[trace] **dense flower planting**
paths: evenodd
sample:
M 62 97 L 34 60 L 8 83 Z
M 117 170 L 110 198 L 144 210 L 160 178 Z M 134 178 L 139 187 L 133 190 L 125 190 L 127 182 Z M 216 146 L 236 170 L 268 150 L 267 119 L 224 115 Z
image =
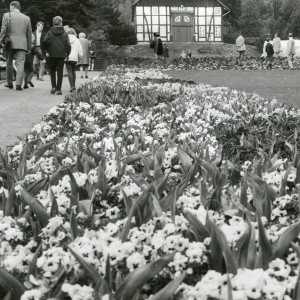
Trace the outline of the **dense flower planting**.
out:
M 0 298 L 28 300 L 33 299 L 171 299 L 252 299 L 300 299 L 299 270 L 300 241 L 299 202 L 300 163 L 298 151 L 299 111 L 279 105 L 276 100 L 268 101 L 257 96 L 222 88 L 176 81 L 154 70 L 139 72 L 124 68 L 93 80 L 67 96 L 64 103 L 52 108 L 39 124 L 35 125 L 24 141 L 1 156 L 0 173 Z
M 267 70 L 267 65 L 266 60 L 263 60 L 259 57 L 247 57 L 240 63 L 237 57 L 204 57 L 188 59 L 163 59 L 157 60 L 149 58 L 140 58 L 118 57 L 108 58 L 109 64 L 113 68 L 117 66 L 123 65 L 127 67 L 139 67 L 145 69 L 153 68 L 158 69 L 181 70 Z M 288 63 L 286 57 L 281 57 L 279 58 L 274 58 L 272 64 L 273 69 L 280 69 L 284 70 L 289 69 Z M 293 65 L 295 69 L 300 69 L 300 58 L 296 57 L 294 59 Z

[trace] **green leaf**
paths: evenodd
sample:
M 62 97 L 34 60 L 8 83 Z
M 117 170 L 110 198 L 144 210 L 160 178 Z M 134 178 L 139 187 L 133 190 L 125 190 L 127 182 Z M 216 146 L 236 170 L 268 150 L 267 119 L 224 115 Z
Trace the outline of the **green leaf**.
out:
M 79 236 L 80 236 L 80 231 L 78 227 L 76 217 L 74 211 L 75 210 L 72 210 L 70 218 L 70 225 L 71 237 L 73 241 Z
M 300 298 L 300 263 L 298 267 L 298 272 L 297 281 L 295 287 L 293 291 L 292 298 L 292 300 L 299 300 Z
M 183 168 L 185 174 L 187 174 L 193 166 L 193 164 L 191 158 L 185 151 L 178 147 L 177 148 L 177 153 L 180 160 L 182 164 Z
M 105 174 L 105 172 L 101 164 L 100 164 L 98 168 L 98 178 L 97 185 L 102 194 L 101 193 L 102 197 L 105 197 L 107 190 L 107 186 L 108 186 L 107 182 L 107 178 Z
M 175 254 L 170 254 L 159 259 L 155 261 L 149 263 L 143 266 L 132 272 L 126 276 L 123 282 L 116 292 L 116 300 L 132 300 L 134 296 L 145 283 L 149 280 L 155 276 L 164 268 L 174 259 Z
M 291 170 L 291 166 L 292 168 L 291 164 L 290 164 L 286 171 L 283 180 L 282 178 L 281 186 L 279 194 L 280 196 L 284 196 L 286 193 L 285 189 L 286 189 L 287 182 L 288 176 Z
M 34 196 L 36 196 L 47 184 L 49 180 L 47 176 L 46 178 L 41 178 L 40 180 L 36 181 L 29 185 L 26 189 L 27 192 Z
M 42 252 L 42 243 L 40 243 L 30 263 L 29 264 L 29 268 L 28 273 L 29 275 L 33 275 L 35 278 L 37 275 L 37 267 L 36 265 L 39 254 L 43 253 Z
M 0 284 L 5 291 L 7 292 L 11 291 L 11 299 L 14 300 L 18 300 L 20 299 L 22 294 L 25 292 L 25 288 L 19 281 L 3 268 L 1 266 L 0 269 Z
M 70 178 L 71 191 L 73 198 L 74 202 L 78 205 L 78 201 L 79 187 L 72 173 L 69 168 L 67 168 L 67 172 Z
M 29 193 L 24 190 L 21 190 L 21 196 L 23 200 L 26 204 L 30 206 L 30 208 L 34 214 L 35 214 L 39 221 L 42 227 L 44 227 L 47 225 L 50 218 L 45 209 L 38 203 L 36 199 L 29 194 Z
M 282 233 L 275 243 L 272 246 L 272 251 L 273 253 L 272 260 L 276 258 L 283 258 L 284 255 L 288 249 L 291 245 L 291 244 L 298 236 L 300 232 L 300 222 L 299 222 L 290 226 L 284 231 Z
M 37 157 L 36 158 L 36 161 L 38 161 L 44 154 L 47 150 L 53 146 L 54 142 L 49 142 L 51 143 L 45 144 L 34 151 L 33 156 Z
M 194 230 L 194 233 L 195 231 L 197 241 L 202 242 L 206 237 L 210 237 L 210 234 L 208 230 L 201 222 L 197 217 L 190 212 L 186 210 L 184 210 L 183 213 L 184 217 L 187 219 Z
M 171 299 L 172 296 L 178 287 L 182 282 L 184 279 L 186 275 L 185 271 L 184 273 L 183 273 L 175 279 L 167 284 L 166 286 L 150 298 L 152 299 L 150 300 L 167 300 Z
M 51 187 L 49 187 L 49 192 L 52 205 L 51 208 L 50 214 L 51 218 L 52 218 L 59 214 L 59 210 L 57 202 L 54 194 Z
M 69 246 L 68 247 L 69 251 L 71 252 L 73 256 L 77 259 L 81 266 L 83 267 L 87 274 L 93 281 L 96 285 L 98 283 L 100 278 L 102 278 L 102 277 L 98 272 L 92 265 L 88 263 Z
M 233 274 L 237 274 L 237 263 L 236 259 L 234 255 L 230 249 L 225 235 L 219 227 L 212 221 L 208 219 L 209 225 L 211 229 L 211 248 L 212 266 L 214 270 L 223 274 L 227 272 Z M 223 252 L 226 259 L 224 259 L 223 255 L 219 255 Z
M 14 188 L 14 186 L 12 186 L 10 191 L 9 194 L 8 198 L 6 202 L 5 209 L 5 216 L 11 216 L 12 212 L 12 210 L 13 206 L 16 201 L 16 196 Z
M 90 215 L 92 214 L 93 210 L 93 199 L 88 199 L 86 200 L 80 200 L 79 203 L 79 211 L 84 213 L 84 214 L 89 216 Z
M 265 270 L 268 268 L 269 264 L 272 259 L 273 253 L 271 244 L 268 238 L 267 237 L 265 230 L 262 224 L 260 215 L 257 212 L 257 218 L 259 233 L 259 261 L 260 261 L 262 265 L 261 266 L 257 266 L 258 268 L 261 267 Z
M 252 252 L 249 252 L 249 246 L 251 238 L 251 223 L 249 222 L 247 222 L 246 229 L 245 231 L 236 244 L 236 254 L 239 268 L 243 268 L 246 267 L 248 255 Z

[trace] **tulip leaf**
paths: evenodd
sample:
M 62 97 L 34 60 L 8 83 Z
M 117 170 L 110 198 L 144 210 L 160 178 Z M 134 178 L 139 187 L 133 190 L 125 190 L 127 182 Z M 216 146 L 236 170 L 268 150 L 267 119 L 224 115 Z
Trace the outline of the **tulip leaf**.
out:
M 19 281 L 3 268 L 1 266 L 0 268 L 0 286 L 7 292 L 11 291 L 11 298 L 12 300 L 16 300 L 20 299 L 22 294 L 25 292 L 25 288 Z
M 300 222 L 299 222 L 290 226 L 284 231 L 282 233 L 275 243 L 274 243 L 272 248 L 273 254 L 272 260 L 276 258 L 283 258 L 284 255 L 288 249 L 291 245 L 291 244 L 298 236 L 300 232 Z
M 35 214 L 39 221 L 42 227 L 44 227 L 47 225 L 50 218 L 46 211 L 42 205 L 38 203 L 38 201 L 26 191 L 25 190 L 21 190 L 21 195 L 23 200 L 26 204 L 30 206 L 30 208 L 34 214 Z
M 132 272 L 126 276 L 123 282 L 117 290 L 115 295 L 117 300 L 132 300 L 136 294 L 139 290 L 145 283 L 156 275 L 171 262 L 174 258 L 175 254 L 174 253 L 163 257 L 155 261 L 149 263 L 143 266 Z
M 39 254 L 41 254 L 42 250 L 42 243 L 40 243 L 30 263 L 29 264 L 29 268 L 28 273 L 29 275 L 33 275 L 35 278 L 37 275 L 37 267 L 36 265 Z
M 172 296 L 178 287 L 182 282 L 184 279 L 186 275 L 186 273 L 185 272 L 170 282 L 162 289 L 150 298 L 152 299 L 150 300 L 162 300 L 162 299 L 166 300 L 170 300 Z
M 89 276 L 93 281 L 96 285 L 98 283 L 99 279 L 99 278 L 103 278 L 101 276 L 96 269 L 83 258 L 78 254 L 69 246 L 68 247 L 69 251 L 71 252 L 73 256 L 77 259 L 80 264 L 84 269 Z

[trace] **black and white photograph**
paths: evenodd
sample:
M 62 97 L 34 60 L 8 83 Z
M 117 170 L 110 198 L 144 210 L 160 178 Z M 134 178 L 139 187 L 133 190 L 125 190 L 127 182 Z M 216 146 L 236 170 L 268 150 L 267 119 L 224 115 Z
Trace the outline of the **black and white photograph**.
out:
M 0 0 L 0 300 L 300 300 L 300 0 Z

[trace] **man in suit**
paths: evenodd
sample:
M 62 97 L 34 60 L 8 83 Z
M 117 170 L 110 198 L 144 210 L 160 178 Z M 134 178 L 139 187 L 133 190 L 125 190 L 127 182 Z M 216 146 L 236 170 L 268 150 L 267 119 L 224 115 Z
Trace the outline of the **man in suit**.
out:
M 42 42 L 45 37 L 46 33 L 43 31 L 44 25 L 45 24 L 41 21 L 37 23 L 37 30 L 33 33 L 35 37 L 35 43 L 34 45 L 36 49 L 43 57 L 42 61 L 37 57 L 39 56 L 35 54 L 33 63 L 34 69 L 35 74 L 36 72 L 37 80 L 43 81 L 45 79 L 43 79 L 45 71 L 46 56 L 46 52 L 44 48 L 43 47 Z M 39 57 L 41 57 L 40 54 Z
M 6 87 L 13 89 L 13 60 L 15 60 L 16 70 L 17 68 L 16 79 L 16 90 L 22 90 L 21 86 L 23 81 L 24 73 L 25 54 L 31 49 L 32 39 L 32 31 L 30 18 L 20 12 L 21 6 L 18 1 L 12 1 L 10 4 L 10 12 L 3 15 L 1 31 L 0 36 L 0 45 L 5 38 L 8 32 L 11 40 L 11 46 L 7 49 L 5 49 L 6 55 L 6 64 L 7 82 Z

